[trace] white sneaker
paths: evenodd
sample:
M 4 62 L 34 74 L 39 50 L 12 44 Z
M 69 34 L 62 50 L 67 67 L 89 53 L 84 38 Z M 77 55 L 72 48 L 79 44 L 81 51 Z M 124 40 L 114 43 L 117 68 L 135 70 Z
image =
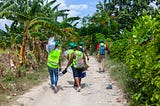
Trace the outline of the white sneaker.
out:
M 55 85 L 56 84 L 52 84 L 50 85 L 51 89 L 54 89 Z
M 77 90 L 77 92 L 80 92 L 81 88 L 82 87 L 78 87 Z
M 61 71 L 59 74 L 59 76 L 63 76 L 64 75 Z

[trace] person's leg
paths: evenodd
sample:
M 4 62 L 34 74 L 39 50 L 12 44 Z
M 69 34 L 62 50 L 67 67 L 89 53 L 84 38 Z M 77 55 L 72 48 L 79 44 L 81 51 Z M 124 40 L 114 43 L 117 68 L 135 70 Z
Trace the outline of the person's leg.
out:
M 81 88 L 80 83 L 80 78 L 76 77 L 75 80 L 75 81 L 77 85 L 77 92 L 80 92 Z
M 55 84 L 54 88 L 54 92 L 57 93 L 58 88 L 57 90 L 58 77 L 58 68 L 54 68 L 54 86 Z
M 74 78 L 74 87 L 77 87 L 77 84 Z
M 104 59 L 104 55 L 100 55 L 100 59 L 99 68 L 99 72 L 102 72 L 103 70 Z
M 74 76 L 74 70 L 75 70 L 73 66 L 71 66 L 73 74 L 74 83 L 74 87 L 78 87 L 77 86 Z
M 105 60 L 105 55 L 100 55 L 100 59 L 99 68 L 99 72 L 104 72 Z
M 50 74 L 51 87 L 54 83 L 54 79 L 53 74 L 53 68 L 52 68 L 48 66 L 49 76 Z
M 81 88 L 80 85 L 79 81 L 80 83 L 79 78 L 79 74 L 77 69 L 73 67 L 73 76 L 75 81 L 75 85 L 76 84 L 78 88 L 77 89 L 77 90 L 79 93 Z
M 99 55 L 98 59 L 99 57 L 98 67 L 99 65 L 99 73 L 101 70 L 101 55 Z
M 81 86 L 81 78 L 79 78 L 79 82 Z
M 73 75 L 74 83 L 74 87 L 77 87 L 77 83 L 76 82 L 75 77 L 77 77 L 77 73 L 76 69 L 72 66 Z
M 79 93 L 81 89 L 81 78 L 79 78 L 79 85 L 80 85 L 77 90 Z
M 81 88 L 81 80 L 82 70 L 84 69 L 80 69 L 76 70 L 78 71 L 78 78 L 77 82 L 78 80 L 77 85 L 78 89 L 77 87 L 77 92 L 80 92 Z
M 82 71 L 85 69 L 79 69 L 78 72 L 79 83 L 81 87 L 81 81 Z
M 80 87 L 80 81 L 78 77 L 77 78 L 76 76 L 75 81 L 77 85 L 77 87 Z
M 55 68 L 54 71 L 54 80 L 55 78 L 54 82 L 55 86 L 57 86 L 58 80 L 58 68 Z
M 105 69 L 104 71 L 105 63 L 105 58 L 103 56 L 102 61 L 102 70 L 104 73 Z

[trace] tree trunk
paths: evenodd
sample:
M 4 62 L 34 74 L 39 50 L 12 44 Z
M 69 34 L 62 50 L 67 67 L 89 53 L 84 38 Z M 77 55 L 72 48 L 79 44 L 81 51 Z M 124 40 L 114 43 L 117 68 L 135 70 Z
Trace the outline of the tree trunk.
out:
M 19 66 L 22 66 L 24 64 L 25 60 L 25 53 L 24 55 L 25 51 L 25 46 L 27 38 L 27 30 L 25 30 L 24 33 L 22 44 L 20 51 L 19 58 Z

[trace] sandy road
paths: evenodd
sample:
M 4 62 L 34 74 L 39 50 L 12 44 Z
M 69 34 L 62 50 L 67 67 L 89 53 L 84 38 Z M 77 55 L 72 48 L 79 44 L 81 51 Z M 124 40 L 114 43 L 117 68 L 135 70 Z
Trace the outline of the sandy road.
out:
M 98 64 L 94 57 L 90 57 L 90 61 L 88 63 L 90 67 L 89 68 L 87 72 L 87 77 L 82 79 L 82 88 L 81 92 L 77 92 L 75 88 L 73 86 L 73 80 L 72 73 L 67 72 L 64 76 L 60 77 L 59 78 L 58 87 L 58 91 L 56 95 L 50 87 L 49 84 L 50 83 L 49 79 L 45 82 L 36 87 L 33 88 L 23 95 L 19 96 L 17 100 L 11 105 L 14 106 L 126 106 L 126 101 L 123 97 L 123 94 L 121 90 L 116 85 L 115 81 L 114 81 L 110 78 L 108 73 L 107 71 L 104 73 L 99 73 L 98 70 Z M 112 83 L 112 89 L 106 89 L 106 85 Z

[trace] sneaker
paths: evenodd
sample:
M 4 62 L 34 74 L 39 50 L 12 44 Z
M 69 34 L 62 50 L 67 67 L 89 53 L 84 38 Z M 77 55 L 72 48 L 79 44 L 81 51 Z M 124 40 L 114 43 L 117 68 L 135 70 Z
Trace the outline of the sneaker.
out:
M 82 87 L 78 87 L 77 90 L 77 92 L 80 92 L 81 88 Z
M 64 75 L 61 71 L 59 74 L 59 76 L 63 76 Z
M 53 84 L 51 84 L 50 87 L 52 89 L 54 89 L 55 85 Z
M 103 69 L 102 72 L 105 72 L 105 69 Z

